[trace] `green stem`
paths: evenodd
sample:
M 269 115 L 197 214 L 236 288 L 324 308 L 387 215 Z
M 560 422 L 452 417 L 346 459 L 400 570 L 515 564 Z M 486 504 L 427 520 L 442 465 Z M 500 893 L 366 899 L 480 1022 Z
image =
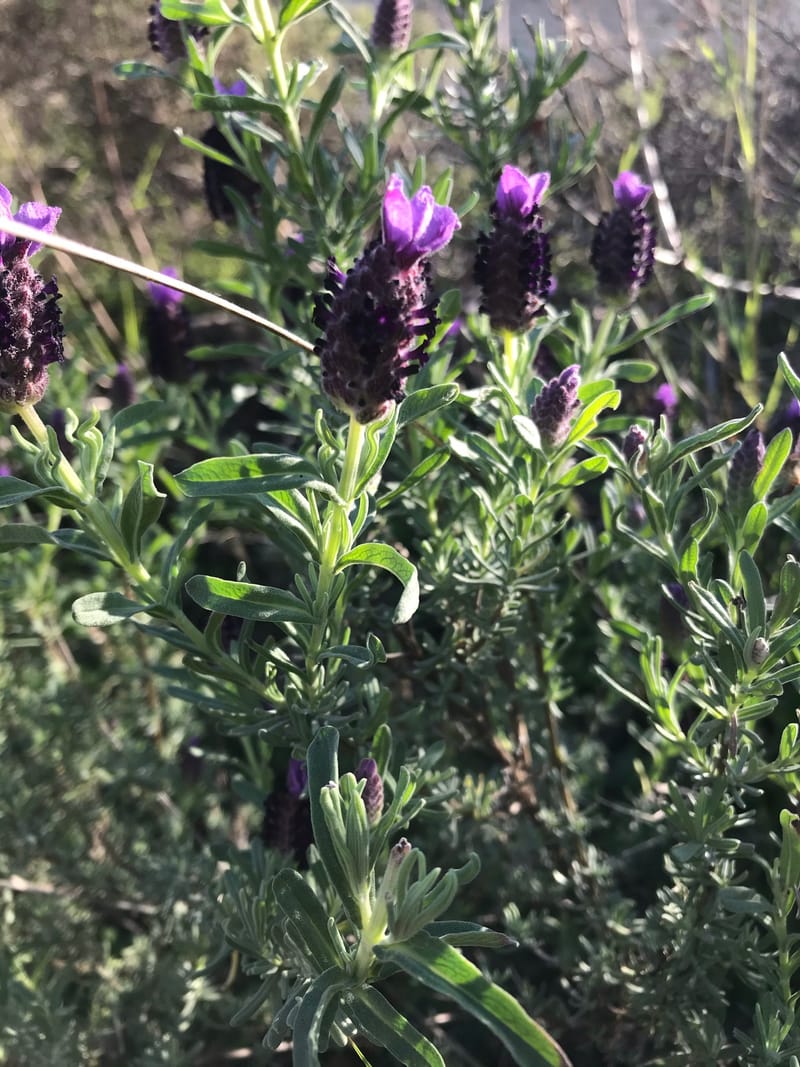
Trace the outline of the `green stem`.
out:
M 594 369 L 595 365 L 602 359 L 605 349 L 614 326 L 617 320 L 617 309 L 612 307 L 607 309 L 595 335 L 589 359 L 589 369 Z
M 298 155 L 302 155 L 303 143 L 295 110 L 289 103 L 289 86 L 281 50 L 282 34 L 276 27 L 269 0 L 255 0 L 255 5 L 261 25 L 264 46 L 279 99 L 285 110 L 286 120 L 286 130 L 290 144 Z

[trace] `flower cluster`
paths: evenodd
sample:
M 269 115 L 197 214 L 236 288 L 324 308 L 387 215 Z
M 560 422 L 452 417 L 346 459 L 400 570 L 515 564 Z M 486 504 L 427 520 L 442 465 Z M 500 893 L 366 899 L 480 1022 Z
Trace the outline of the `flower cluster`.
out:
M 494 203 L 490 209 L 494 224 L 491 233 L 479 233 L 475 278 L 482 291 L 481 311 L 487 314 L 493 329 L 514 333 L 530 329 L 536 315 L 543 310 L 551 284 L 549 235 L 544 231 L 540 208 L 541 200 L 549 185 L 550 175 L 545 172 L 527 177 L 514 166 L 505 166 L 501 174 Z
M 555 448 L 563 444 L 569 434 L 573 414 L 579 405 L 578 392 L 580 381 L 579 366 L 571 365 L 546 384 L 534 401 L 531 411 L 531 418 L 539 430 L 543 444 L 548 447 Z
M 371 33 L 371 40 L 374 48 L 379 51 L 397 53 L 405 51 L 410 43 L 413 6 L 412 0 L 379 0 Z
M 0 231 L 0 407 L 11 411 L 16 406 L 38 403 L 47 388 L 49 364 L 63 361 L 63 334 L 60 311 L 57 301 L 61 297 L 54 277 L 46 283 L 29 262 L 29 257 L 40 250 L 40 243 L 17 238 Z M 47 233 L 53 232 L 61 210 L 36 202 L 23 203 L 15 215 L 11 211 L 11 194 L 5 186 L 0 185 L 0 218 L 13 219 Z
M 451 208 L 437 204 L 429 187 L 422 187 L 409 201 L 400 178 L 395 175 L 390 179 L 383 203 L 383 237 L 371 243 L 346 275 L 332 260 L 328 263 L 327 292 L 316 299 L 314 323 L 325 332 L 314 347 L 321 360 L 322 388 L 337 408 L 354 416 L 361 423 L 370 423 L 386 413 L 393 402 L 403 400 L 405 379 L 427 362 L 427 350 L 437 324 L 427 256 L 446 246 L 460 222 Z
M 763 468 L 765 453 L 764 438 L 758 429 L 751 429 L 732 458 L 728 474 L 727 503 L 732 513 L 739 518 L 743 518 L 754 501 L 753 488 L 755 480 Z
M 594 237 L 591 250 L 591 262 L 597 273 L 601 292 L 629 301 L 634 301 L 639 291 L 649 280 L 653 272 L 655 244 L 655 230 L 652 218 L 644 209 L 653 189 L 642 182 L 634 172 L 621 172 L 614 183 L 615 210 L 602 216 Z

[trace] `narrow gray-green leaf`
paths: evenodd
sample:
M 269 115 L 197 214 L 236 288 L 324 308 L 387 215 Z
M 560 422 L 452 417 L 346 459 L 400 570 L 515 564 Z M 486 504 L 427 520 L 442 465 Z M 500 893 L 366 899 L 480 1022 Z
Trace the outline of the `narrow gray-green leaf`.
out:
M 89 627 L 100 627 L 109 626 L 143 612 L 151 611 L 152 607 L 135 602 L 114 591 L 90 593 L 77 599 L 72 606 L 73 617 L 79 624 Z
M 186 590 L 195 602 L 208 610 L 254 621 L 279 623 L 284 622 L 309 623 L 313 621 L 306 607 L 300 599 L 289 592 L 278 588 L 228 580 L 202 575 L 193 575 L 186 584 Z
M 376 988 L 369 986 L 344 995 L 344 1006 L 358 1028 L 371 1042 L 386 1049 L 403 1067 L 445 1067 L 444 1061 L 435 1046 L 410 1023 L 406 1017 L 398 1012 Z
M 53 536 L 45 527 L 36 525 L 19 523 L 11 523 L 0 526 L 0 552 L 3 552 L 27 546 L 56 543 Z
M 287 454 L 258 453 L 244 456 L 214 458 L 198 462 L 177 475 L 176 480 L 183 492 L 189 497 L 200 498 L 233 497 L 295 488 L 319 479 L 319 471 L 307 460 L 301 457 Z
M 322 971 L 330 967 L 347 964 L 345 960 L 340 959 L 328 933 L 327 926 L 328 915 L 323 908 L 319 898 L 299 872 L 285 867 L 272 880 L 272 890 L 278 905 L 288 919 L 294 923 L 302 938 L 309 958 L 318 971 Z
M 321 1034 L 321 1027 L 329 1005 L 334 997 L 353 980 L 338 967 L 331 967 L 316 978 L 304 996 L 293 1023 L 293 1067 L 319 1067 L 319 1052 L 321 1043 L 326 1042 L 328 1034 Z
M 457 384 L 451 383 L 419 389 L 407 396 L 400 405 L 398 416 L 398 428 L 402 427 L 454 402 L 460 393 Z
M 762 469 L 753 482 L 753 495 L 756 500 L 762 500 L 766 498 L 775 480 L 780 474 L 793 446 L 793 433 L 789 427 L 785 427 L 770 442 L 766 449 Z
M 662 331 L 678 321 L 710 306 L 714 299 L 713 294 L 706 294 L 691 298 L 684 302 L 675 306 L 669 311 L 655 320 L 645 327 L 624 338 L 618 343 L 605 350 L 605 357 L 613 356 Z

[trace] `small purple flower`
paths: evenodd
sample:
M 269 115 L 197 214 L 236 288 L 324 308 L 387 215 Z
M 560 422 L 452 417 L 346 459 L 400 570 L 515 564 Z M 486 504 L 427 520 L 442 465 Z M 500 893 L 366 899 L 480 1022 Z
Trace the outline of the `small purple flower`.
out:
M 47 386 L 49 364 L 63 361 L 63 332 L 58 302 L 60 295 L 55 278 L 46 283 L 30 264 L 29 257 L 41 249 L 39 243 L 13 237 L 0 231 L 0 410 L 12 410 L 19 405 L 35 404 L 42 398 Z M 34 201 L 23 204 L 13 216 L 11 210 L 11 194 L 5 186 L 0 185 L 0 220 L 12 218 L 47 233 L 52 232 L 60 215 L 60 210 Z
M 152 301 L 146 312 L 145 331 L 148 346 L 150 370 L 153 375 L 166 381 L 183 382 L 191 376 L 195 365 L 186 357 L 191 344 L 191 320 L 183 304 L 184 293 L 160 282 L 148 282 L 148 290 Z M 178 273 L 174 267 L 167 267 L 161 272 L 177 279 Z
M 529 329 L 536 315 L 542 312 L 551 289 L 550 255 L 549 236 L 544 231 L 539 205 L 550 183 L 550 174 L 543 172 L 528 177 L 513 166 L 505 166 L 500 177 L 495 200 L 490 210 L 493 222 L 491 233 L 479 233 L 474 275 L 482 293 L 480 309 L 488 315 L 493 329 L 515 333 Z
M 286 783 L 288 791 L 293 797 L 300 797 L 307 787 L 308 779 L 308 773 L 306 761 L 290 758 L 286 776 Z
M 671 383 L 665 382 L 656 389 L 648 405 L 647 413 L 658 422 L 663 414 L 668 422 L 672 422 L 676 418 L 678 407 L 678 395 Z
M 596 230 L 592 244 L 590 260 L 597 273 L 599 289 L 605 294 L 633 301 L 642 287 L 649 281 L 653 273 L 655 245 L 655 228 L 652 217 L 644 210 L 653 188 L 643 183 L 633 172 L 622 172 L 614 183 L 615 211 L 604 213 Z
M 576 365 L 571 365 L 546 384 L 534 401 L 531 411 L 531 418 L 538 428 L 544 445 L 553 448 L 560 446 L 566 439 L 570 430 L 573 414 L 580 404 L 577 393 L 580 385 L 580 368 Z
M 0 462 L 0 477 L 12 477 L 12 470 L 9 464 L 4 462 Z
M 383 782 L 378 770 L 376 761 L 371 758 L 364 758 L 360 762 L 355 772 L 355 776 L 358 781 L 365 780 L 362 796 L 370 826 L 374 826 L 379 822 L 383 812 L 384 798 Z
M 11 212 L 12 195 L 4 185 L 0 184 L 0 219 L 11 219 L 40 230 L 44 233 L 52 233 L 61 214 L 61 208 L 51 207 L 39 202 L 28 202 L 21 204 L 16 213 Z M 23 256 L 31 257 L 42 248 L 42 244 L 15 237 L 0 230 L 0 267 L 9 266 L 12 261 Z
M 377 50 L 394 53 L 404 52 L 410 43 L 413 8 L 413 0 L 379 0 L 371 33 L 372 46 Z
M 647 436 L 644 430 L 638 425 L 634 424 L 629 429 L 622 443 L 622 451 L 625 458 L 629 463 L 634 460 L 637 454 L 641 457 L 644 453 L 646 446 Z
M 345 275 L 332 259 L 328 262 L 327 292 L 316 298 L 314 322 L 324 333 L 314 347 L 321 360 L 323 390 L 338 409 L 351 414 L 363 425 L 384 416 L 393 402 L 404 399 L 404 380 L 427 362 L 427 350 L 438 323 L 435 312 L 436 302 L 431 290 L 428 255 L 444 247 L 460 224 L 454 211 L 436 203 L 428 186 L 420 189 L 410 201 L 405 195 L 399 176 L 393 176 L 388 183 L 383 207 L 383 239 L 372 242 Z
M 229 86 L 227 86 L 220 80 L 215 77 L 212 80 L 215 92 L 218 96 L 233 96 L 242 97 L 247 95 L 248 89 L 246 82 L 240 78 Z
M 765 447 L 763 437 L 759 430 L 751 428 L 732 458 L 728 474 L 728 483 L 726 501 L 732 513 L 738 518 L 742 519 L 754 502 L 753 484 L 763 468 L 765 453 Z

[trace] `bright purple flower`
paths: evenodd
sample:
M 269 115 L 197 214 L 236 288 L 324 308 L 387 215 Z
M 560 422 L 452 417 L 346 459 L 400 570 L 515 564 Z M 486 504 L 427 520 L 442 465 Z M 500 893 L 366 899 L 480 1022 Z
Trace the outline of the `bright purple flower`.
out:
M 437 204 L 429 187 L 423 185 L 409 201 L 405 193 L 402 180 L 398 175 L 392 175 L 388 182 L 383 205 L 383 243 L 392 250 L 396 263 L 401 270 L 408 270 L 419 260 L 430 255 L 444 247 L 451 239 L 455 230 L 461 227 L 457 214 L 450 207 Z
M 384 791 L 383 782 L 375 760 L 371 758 L 363 758 L 354 772 L 357 780 L 365 779 L 365 785 L 362 793 L 362 797 L 365 807 L 369 824 L 373 826 L 378 823 L 383 812 L 384 798 Z
M 635 299 L 639 291 L 649 280 L 653 274 L 655 245 L 655 226 L 652 218 L 644 209 L 653 188 L 641 182 L 638 176 L 631 172 L 621 172 L 614 184 L 614 194 L 617 206 L 611 213 L 604 213 L 595 232 L 591 250 L 591 262 L 597 273 L 600 291 L 630 301 Z
M 541 199 L 549 185 L 550 175 L 545 172 L 527 177 L 515 167 L 505 166 L 502 171 L 495 199 L 490 210 L 493 221 L 491 233 L 479 233 L 474 275 L 482 293 L 480 310 L 488 315 L 492 328 L 498 331 L 521 332 L 530 329 L 536 315 L 543 310 L 551 289 L 550 255 L 549 236 L 544 232 L 539 206 Z
M 240 78 L 229 86 L 215 77 L 212 80 L 214 88 L 216 94 L 222 96 L 236 96 L 241 97 L 247 95 L 248 89 L 246 82 Z
M 58 302 L 60 294 L 54 277 L 47 284 L 30 264 L 28 257 L 40 249 L 42 245 L 0 233 L 0 368 L 0 408 L 12 411 L 16 405 L 35 404 L 43 397 L 48 381 L 48 365 L 63 361 L 63 332 Z M 0 218 L 12 218 L 45 232 L 53 232 L 61 210 L 34 202 L 23 204 L 13 217 L 11 211 L 11 193 L 0 184 Z
M 750 430 L 733 456 L 728 473 L 728 483 L 726 501 L 731 512 L 738 518 L 743 518 L 754 502 L 753 485 L 764 466 L 765 448 L 763 436 L 756 428 Z
M 298 760 L 293 757 L 290 758 L 286 776 L 286 781 L 288 792 L 295 797 L 300 797 L 306 788 L 308 779 L 307 763 L 303 760 Z
M 577 395 L 580 384 L 580 369 L 578 365 L 571 365 L 546 384 L 534 401 L 531 410 L 531 418 L 538 428 L 544 445 L 554 448 L 562 444 L 569 434 L 573 413 L 581 405 Z
M 429 188 L 421 188 L 411 201 L 405 196 L 400 178 L 394 175 L 388 183 L 383 210 L 383 239 L 371 243 L 346 275 L 330 259 L 325 293 L 317 297 L 313 321 L 324 333 L 314 347 L 321 360 L 322 388 L 338 409 L 350 413 L 363 425 L 382 417 L 393 402 L 404 399 L 404 380 L 427 362 L 427 349 L 438 325 L 427 256 L 445 246 L 460 223 L 452 209 L 436 204 Z
M 664 382 L 655 391 L 648 406 L 647 413 L 657 421 L 664 415 L 669 423 L 676 418 L 678 407 L 678 394 L 670 383 Z
M 503 168 L 496 192 L 497 215 L 501 217 L 515 216 L 522 220 L 539 206 L 544 195 L 550 185 L 550 174 L 546 172 L 536 173 L 528 177 L 515 167 L 506 164 Z
M 11 219 L 40 230 L 44 233 L 52 233 L 61 214 L 61 208 L 51 207 L 39 202 L 28 202 L 21 204 L 16 213 L 12 214 L 11 209 L 12 195 L 4 185 L 0 184 L 0 219 Z M 0 230 L 0 269 L 4 266 L 4 259 L 8 261 L 5 265 L 8 266 L 12 260 L 21 256 L 31 256 L 43 248 L 40 243 L 21 239 Z
M 371 33 L 371 40 L 375 50 L 395 53 L 404 52 L 410 43 L 413 8 L 413 0 L 379 0 Z
M 154 303 L 159 306 L 164 307 L 171 304 L 180 304 L 184 299 L 184 293 L 177 289 L 170 287 L 164 283 L 149 281 L 147 284 L 149 293 Z M 161 273 L 178 280 L 179 276 L 177 269 L 171 266 L 167 266 L 162 269 Z

